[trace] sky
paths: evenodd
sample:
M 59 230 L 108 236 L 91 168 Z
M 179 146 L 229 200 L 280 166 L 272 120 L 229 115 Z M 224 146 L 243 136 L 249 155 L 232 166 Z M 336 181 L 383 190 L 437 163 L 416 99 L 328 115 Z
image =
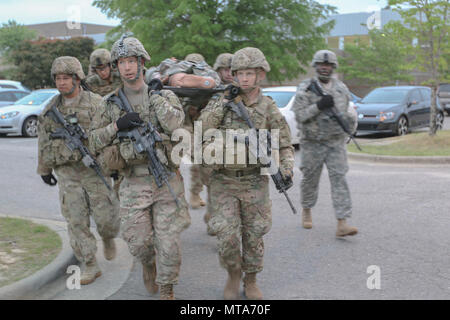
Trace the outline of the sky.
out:
M 114 19 L 110 19 L 97 8 L 92 5 L 93 0 L 0 0 L 0 23 L 6 23 L 10 18 L 21 24 L 31 24 L 61 21 L 72 21 L 110 25 L 114 26 L 119 24 L 120 20 Z M 338 13 L 367 12 L 371 12 L 377 10 L 386 6 L 388 0 L 315 0 L 322 4 L 329 4 L 338 8 Z

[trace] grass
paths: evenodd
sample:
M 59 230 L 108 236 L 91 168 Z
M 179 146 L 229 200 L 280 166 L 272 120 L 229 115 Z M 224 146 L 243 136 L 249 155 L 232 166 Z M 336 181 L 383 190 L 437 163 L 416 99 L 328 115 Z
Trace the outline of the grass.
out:
M 375 142 L 365 143 L 360 142 L 363 152 L 359 151 L 353 143 L 348 144 L 348 152 L 362 153 L 378 155 L 401 156 L 450 156 L 450 131 L 438 131 L 435 136 L 431 136 L 426 132 L 414 133 L 399 137 L 379 139 Z
M 62 243 L 60 238 L 57 233 L 45 226 L 39 225 L 23 219 L 0 217 L 0 287 L 10 284 L 31 275 L 53 261 L 62 248 Z

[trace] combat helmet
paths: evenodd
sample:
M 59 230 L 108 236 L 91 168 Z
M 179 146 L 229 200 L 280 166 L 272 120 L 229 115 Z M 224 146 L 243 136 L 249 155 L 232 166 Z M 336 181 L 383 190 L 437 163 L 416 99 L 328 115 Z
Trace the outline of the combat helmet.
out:
M 231 63 L 231 68 L 232 72 L 239 70 L 246 69 L 257 68 L 261 68 L 268 73 L 270 71 L 270 67 L 263 53 L 257 48 L 249 47 L 241 49 L 234 53 Z
M 110 52 L 106 49 L 101 48 L 93 51 L 90 56 L 90 65 L 91 71 L 95 71 L 95 67 L 97 67 L 101 65 L 107 65 L 111 63 L 111 56 Z
M 333 64 L 333 68 L 337 68 L 338 66 L 338 61 L 335 53 L 329 50 L 318 50 L 314 55 L 313 59 L 310 66 L 315 67 L 317 62 L 318 63 L 328 63 Z
M 55 59 L 52 64 L 51 71 L 51 76 L 53 80 L 57 74 L 62 74 L 75 75 L 81 80 L 85 79 L 85 75 L 83 71 L 82 66 L 80 62 L 77 58 L 69 56 L 62 56 Z
M 191 53 L 186 56 L 184 60 L 187 61 L 195 63 L 200 63 L 205 61 L 205 59 L 201 54 L 197 53 Z
M 146 62 L 151 60 L 149 55 L 140 41 L 136 38 L 132 37 L 128 37 L 127 35 L 123 35 L 122 37 L 113 44 L 111 51 L 111 60 L 114 66 L 119 58 L 132 57 L 132 56 L 141 57 L 145 59 Z
M 230 68 L 231 66 L 231 61 L 233 57 L 233 54 L 229 53 L 222 53 L 217 57 L 213 67 L 213 68 L 216 72 L 219 68 Z

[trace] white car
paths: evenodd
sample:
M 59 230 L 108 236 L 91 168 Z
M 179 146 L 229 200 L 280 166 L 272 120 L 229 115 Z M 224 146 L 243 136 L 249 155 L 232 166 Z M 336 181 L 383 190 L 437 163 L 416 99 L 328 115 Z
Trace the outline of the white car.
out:
M 7 89 L 16 89 L 30 92 L 32 91 L 21 83 L 21 82 L 9 80 L 0 80 L 0 88 Z
M 37 118 L 53 97 L 60 93 L 57 89 L 42 89 L 34 91 L 28 95 L 18 100 L 12 105 L 0 108 L 0 136 L 5 136 L 8 134 L 20 134 L 27 137 L 37 137 Z
M 285 118 L 289 126 L 291 133 L 292 145 L 298 146 L 300 142 L 298 130 L 294 112 L 292 111 L 292 107 L 295 99 L 295 95 L 297 90 L 297 86 L 282 86 L 276 87 L 264 88 L 262 91 L 264 95 L 269 96 L 275 101 L 278 107 Z

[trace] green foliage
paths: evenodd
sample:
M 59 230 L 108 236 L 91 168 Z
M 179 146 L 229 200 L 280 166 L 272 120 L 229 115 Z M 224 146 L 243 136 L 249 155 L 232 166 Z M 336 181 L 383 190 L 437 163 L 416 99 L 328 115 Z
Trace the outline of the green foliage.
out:
M 24 26 L 19 24 L 13 20 L 9 20 L 8 23 L 3 23 L 0 29 L 0 54 L 8 59 L 9 59 L 11 52 L 20 46 L 21 43 L 25 41 L 35 39 L 37 34 L 35 30 L 31 30 Z
M 29 41 L 21 43 L 16 49 L 12 51 L 12 61 L 16 67 L 13 70 L 13 79 L 22 83 L 31 88 L 53 87 L 54 83 L 50 75 L 51 66 L 54 59 L 60 56 L 73 56 L 79 59 L 87 75 L 90 54 L 93 50 L 94 46 L 94 40 L 90 38 L 80 37 L 64 40 L 46 40 L 42 39 L 33 42 Z
M 308 64 L 316 50 L 324 48 L 324 37 L 333 26 L 333 21 L 321 23 L 329 14 L 334 12 L 334 7 L 320 4 L 312 0 L 141 0 L 130 2 L 119 0 L 96 0 L 92 3 L 99 8 L 110 17 L 122 19 L 122 26 L 111 32 L 116 33 L 126 29 L 132 32 L 144 45 L 152 57 L 152 65 L 156 65 L 166 58 L 173 56 L 182 59 L 189 53 L 197 52 L 202 54 L 209 64 L 213 64 L 218 54 L 225 52 L 234 52 L 244 47 L 250 46 L 257 47 L 263 51 L 273 69 L 268 75 L 271 80 L 279 81 L 296 77 L 301 72 L 305 72 L 304 66 Z
M 408 59 L 408 51 L 403 42 L 399 40 L 394 30 L 385 29 L 383 30 L 373 30 L 369 31 L 370 45 L 359 41 L 354 44 L 349 44 L 345 46 L 344 57 L 339 57 L 340 65 L 339 72 L 343 73 L 346 79 L 353 79 L 360 80 L 372 85 L 377 86 L 387 84 L 395 84 L 396 81 L 409 81 L 413 78 L 410 74 L 411 67 L 411 63 Z
M 398 13 L 402 16 L 403 23 L 396 22 L 390 23 L 390 26 L 397 31 L 401 38 L 408 46 L 409 52 L 415 57 L 414 62 L 414 66 L 420 70 L 432 73 L 432 79 L 428 83 L 434 85 L 440 82 L 450 81 L 449 69 L 450 61 L 450 45 L 449 40 L 450 22 L 449 24 L 450 5 L 449 0 L 389 0 L 389 5 L 393 6 Z M 413 45 L 413 41 L 417 43 Z

